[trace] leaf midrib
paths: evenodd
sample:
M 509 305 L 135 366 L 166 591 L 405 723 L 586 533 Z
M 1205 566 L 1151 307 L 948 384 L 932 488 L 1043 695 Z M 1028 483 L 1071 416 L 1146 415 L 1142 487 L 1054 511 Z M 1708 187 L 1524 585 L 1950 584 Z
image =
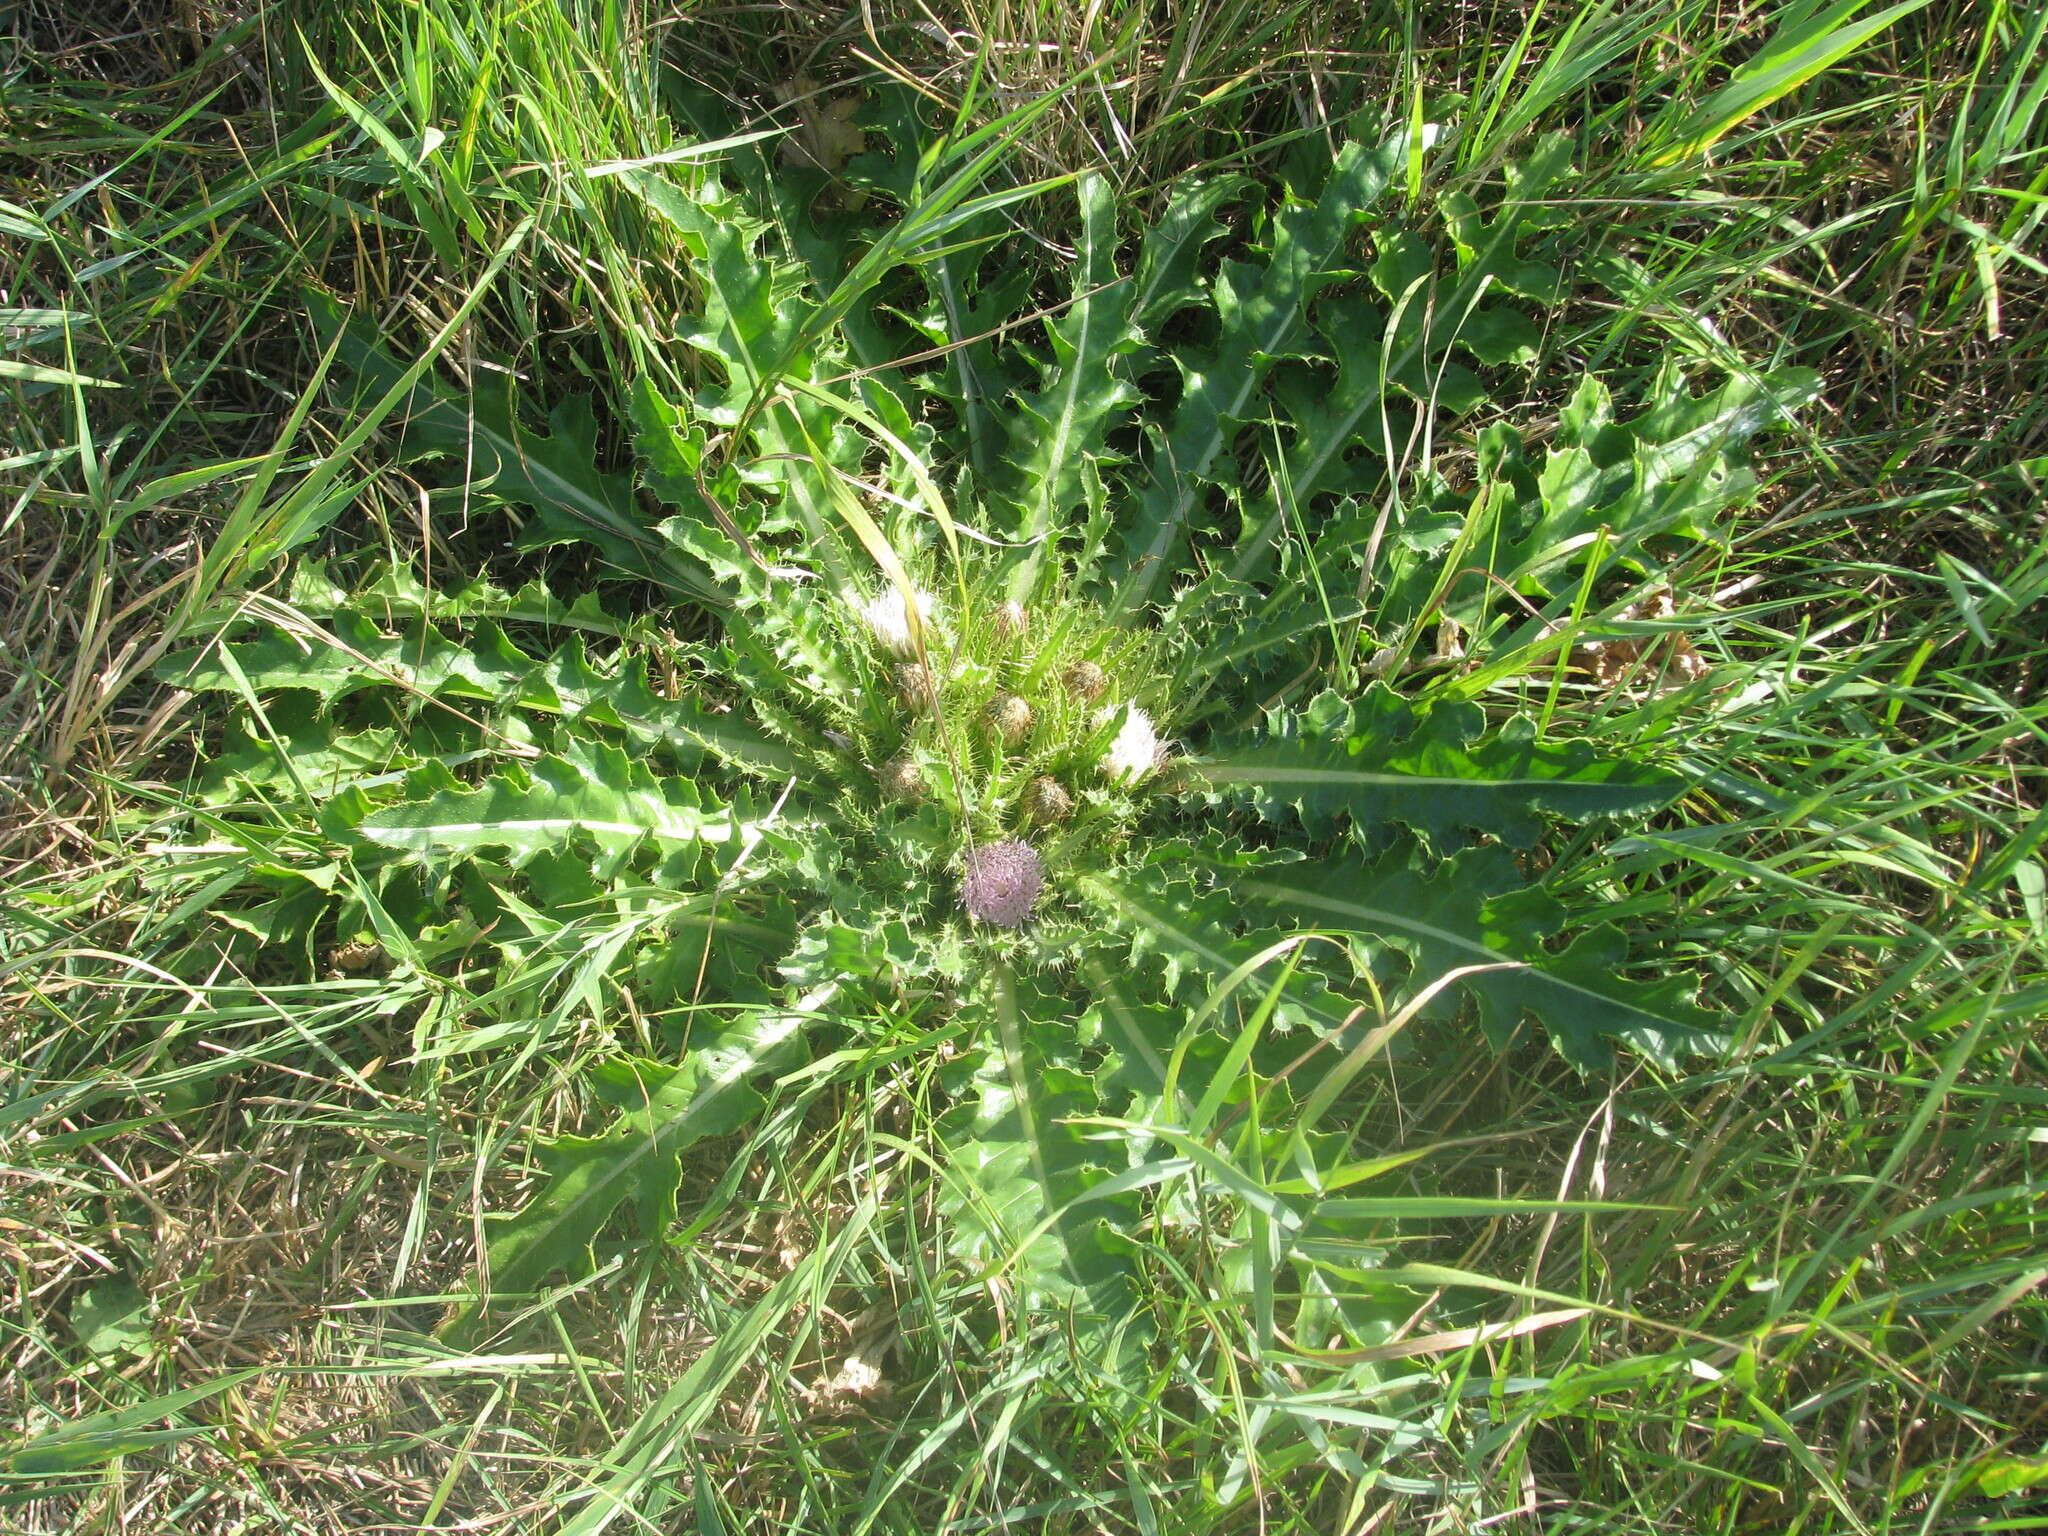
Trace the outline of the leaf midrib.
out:
M 1197 765 L 1204 778 L 1217 783 L 1327 784 L 1343 785 L 1358 784 L 1397 787 L 1454 787 L 1467 790 L 1569 790 L 1664 796 L 1677 786 L 1662 784 L 1649 785 L 1615 781 L 1594 781 L 1566 778 L 1480 778 L 1297 767 L 1258 768 L 1241 765 Z

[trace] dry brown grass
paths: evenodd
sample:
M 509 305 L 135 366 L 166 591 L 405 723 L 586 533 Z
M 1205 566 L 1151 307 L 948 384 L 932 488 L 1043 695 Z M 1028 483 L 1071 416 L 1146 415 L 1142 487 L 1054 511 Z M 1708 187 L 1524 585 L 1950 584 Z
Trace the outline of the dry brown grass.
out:
M 126 1276 L 149 1298 L 149 1342 L 80 1370 L 36 1343 L 16 1342 L 0 1394 L 0 1419 L 24 1427 L 86 1416 L 105 1406 L 114 1374 L 133 1387 L 255 1373 L 194 1411 L 216 1431 L 170 1450 L 146 1477 L 109 1479 L 94 1491 L 33 1502 L 16 1512 L 25 1529 L 51 1531 L 224 1530 L 284 1519 L 290 1529 L 324 1532 L 416 1523 L 451 1467 L 457 1449 L 441 1433 L 458 1413 L 432 1384 L 366 1369 L 382 1359 L 383 1314 L 347 1309 L 388 1293 L 391 1257 L 405 1228 L 412 1197 L 398 1169 L 365 1163 L 357 1143 L 281 1117 L 283 1102 L 223 1106 L 208 1129 L 189 1139 L 167 1121 L 162 1134 L 115 1137 L 99 1144 L 78 1174 L 95 1177 L 95 1199 L 46 1181 L 16 1193 L 24 1231 L 17 1238 L 10 1310 L 59 1330 L 93 1288 Z M 467 1255 L 462 1241 L 436 1233 L 422 1251 L 418 1280 L 457 1284 Z M 336 1228 L 338 1195 L 350 1184 L 362 1193 L 346 1223 Z

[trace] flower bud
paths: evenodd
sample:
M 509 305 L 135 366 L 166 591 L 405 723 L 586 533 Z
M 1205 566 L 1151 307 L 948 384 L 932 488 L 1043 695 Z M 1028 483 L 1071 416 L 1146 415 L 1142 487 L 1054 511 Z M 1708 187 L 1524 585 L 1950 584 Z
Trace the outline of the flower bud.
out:
M 988 707 L 987 715 L 992 729 L 1006 747 L 1016 747 L 1029 735 L 1033 720 L 1033 713 L 1027 701 L 1017 695 L 1003 694 L 996 697 Z
M 904 754 L 894 758 L 884 765 L 877 775 L 877 781 L 885 798 L 893 801 L 908 802 L 921 799 L 927 788 L 922 771 L 911 756 Z
M 1023 807 L 1026 814 L 1033 821 L 1042 825 L 1064 821 L 1073 813 L 1074 803 L 1071 796 L 1058 780 L 1050 776 L 1039 776 L 1031 781 L 1023 797 Z
M 993 616 L 992 626 L 997 639 L 1007 642 L 1020 638 L 1027 632 L 1029 625 L 1029 616 L 1022 604 L 1012 599 L 1003 601 L 996 609 Z
M 1103 669 L 1094 662 L 1082 661 L 1074 664 L 1065 671 L 1064 680 L 1070 692 L 1084 702 L 1093 703 L 1108 690 L 1109 678 Z
M 912 714 L 926 714 L 936 710 L 938 699 L 937 686 L 929 670 L 922 663 L 900 663 L 891 668 L 891 677 L 903 706 Z

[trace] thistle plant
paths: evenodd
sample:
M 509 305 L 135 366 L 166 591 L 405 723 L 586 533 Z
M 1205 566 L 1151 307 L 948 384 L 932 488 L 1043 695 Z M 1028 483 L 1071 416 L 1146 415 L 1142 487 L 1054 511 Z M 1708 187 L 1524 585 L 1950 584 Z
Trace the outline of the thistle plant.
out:
M 645 629 L 585 607 L 554 651 L 532 644 L 570 613 L 481 587 L 450 604 L 386 574 L 348 590 L 309 567 L 293 596 L 337 643 L 308 656 L 302 635 L 245 634 L 165 668 L 184 687 L 312 693 L 314 709 L 280 708 L 216 764 L 206 793 L 222 806 L 291 782 L 322 795 L 321 829 L 352 879 L 288 895 L 341 940 L 388 931 L 382 907 L 434 913 L 452 954 L 483 944 L 520 976 L 588 924 L 610 924 L 582 998 L 628 990 L 670 1061 L 619 1048 L 645 1090 L 618 1096 L 629 1132 L 664 1150 L 623 1170 L 603 1137 L 554 1142 L 548 1186 L 494 1226 L 492 1287 L 529 1291 L 587 1246 L 617 1207 L 669 1211 L 681 1145 L 757 1115 L 773 1066 L 902 1009 L 962 1042 L 935 1151 L 949 1252 L 969 1276 L 1002 1272 L 1024 1300 L 1130 1346 L 1132 1246 L 1160 1211 L 1134 1168 L 1210 1128 L 1237 1071 L 1265 1083 L 1358 1049 L 1374 1007 L 1457 1022 L 1501 1048 L 1533 1024 L 1573 1063 L 1713 1048 L 1714 1026 L 1683 973 L 1635 979 L 1624 939 L 1517 862 L 1553 825 L 1649 816 L 1687 790 L 1684 772 L 1545 736 L 1512 709 L 1481 707 L 1483 683 L 1555 666 L 1558 612 L 1602 579 L 1648 569 L 1653 549 L 1712 543 L 1718 514 L 1748 492 L 1738 445 L 1811 392 L 1803 374 L 1742 375 L 1700 392 L 1667 370 L 1629 415 L 1593 380 L 1576 389 L 1541 447 L 1498 425 L 1479 435 L 1477 487 L 1426 475 L 1396 528 L 1351 483 L 1401 412 L 1469 409 L 1517 351 L 1542 266 L 1516 254 L 1564 164 L 1555 145 L 1518 170 L 1515 201 L 1458 225 L 1473 255 L 1433 305 L 1412 302 L 1431 266 L 1388 233 L 1368 286 L 1328 284 L 1405 152 L 1399 143 L 1338 153 L 1317 196 L 1275 212 L 1263 254 L 1192 282 L 1222 189 L 1193 184 L 1134 259 L 1157 282 L 1122 284 L 1100 184 L 1082 183 L 1083 251 L 1047 357 L 1013 380 L 1003 472 L 950 505 L 932 467 L 967 450 L 918 426 L 928 413 L 876 376 L 858 405 L 831 315 L 716 182 L 681 202 L 628 175 L 704 254 L 705 312 L 687 334 L 708 382 L 692 394 L 640 379 L 628 404 L 642 491 L 670 510 L 657 526 L 631 521 L 632 490 L 508 419 L 505 437 L 548 463 L 629 570 L 704 594 L 700 641 L 661 655 L 693 688 L 656 689 Z M 1140 343 L 1193 303 L 1212 311 L 1181 396 L 1154 411 L 1149 453 L 1118 458 L 1144 403 Z M 404 412 L 411 451 L 460 458 L 462 409 L 424 381 Z M 1474 667 L 1403 689 L 1400 662 L 1451 619 Z M 1253 1030 L 1225 1057 L 1220 1001 L 1285 952 Z M 1242 459 L 1270 451 L 1266 483 L 1317 510 L 1301 531 L 1240 477 Z M 1310 1197 L 1236 1215 L 1232 1242 L 1266 1221 L 1306 1234 Z M 342 353 L 375 382 L 404 372 L 344 325 Z M 1325 1289 L 1312 1251 L 1290 1237 L 1263 1260 Z M 395 702 L 396 678 L 418 698 L 462 704 L 460 728 Z M 1304 570 L 1356 569 L 1374 564 L 1305 605 Z M 1265 1130 L 1307 1155 L 1278 1098 Z M 594 662 L 580 636 L 610 629 L 615 654 Z M 762 377 L 758 339 L 774 333 L 778 375 Z M 1441 334 L 1420 323 L 1430 310 L 1464 317 Z
M 108 34 L 126 6 L 40 6 L 12 33 L 0 368 L 10 406 L 2 810 L 11 1348 L 0 1403 L 10 1524 L 45 1529 L 480 1525 L 552 1530 L 1252 1532 L 1953 1526 L 2044 1486 L 2025 1411 L 2040 1371 L 2038 1054 L 2044 975 L 2039 504 L 2038 279 L 2045 8 L 1521 6 L 1516 42 L 1449 6 L 1404 11 L 1399 135 L 1367 127 L 1387 71 L 1344 52 L 1337 10 L 862 9 L 867 38 L 809 8 L 415 3 L 307 7 L 283 28 L 217 5 L 189 70 Z M 1829 406 L 1766 458 L 1788 492 L 1750 514 L 1746 440 L 1796 411 L 1815 383 L 1782 361 L 1826 366 Z M 1076 157 L 1029 139 L 1081 103 L 1112 132 Z
M 1147 807 L 1141 788 L 1161 749 L 1145 707 L 1101 705 L 1111 668 L 1139 696 L 1171 706 L 1158 638 L 1113 625 L 1091 601 L 1050 589 L 1033 608 L 1000 596 L 1000 568 L 971 564 L 948 583 L 935 572 L 931 585 L 963 595 L 953 606 L 913 587 L 919 634 L 911 636 L 906 603 L 893 592 L 847 605 L 860 622 L 844 635 L 849 692 L 790 686 L 776 702 L 779 716 L 817 720 L 818 736 L 844 745 L 811 761 L 821 784 L 841 780 L 846 758 L 876 763 L 877 801 L 839 801 L 837 823 L 867 872 L 845 915 L 895 910 L 914 937 L 910 972 L 939 977 L 960 969 L 961 938 L 930 898 L 957 871 L 959 911 L 993 929 L 1021 931 L 1032 917 L 1032 964 L 1061 964 L 1063 932 L 1085 921 L 1076 881 L 1114 864 Z M 1070 678 L 1093 673 L 1102 686 L 1077 692 Z M 805 750 L 806 735 L 795 731 L 790 746 Z M 1128 771 L 1133 754 L 1143 754 L 1142 770 Z

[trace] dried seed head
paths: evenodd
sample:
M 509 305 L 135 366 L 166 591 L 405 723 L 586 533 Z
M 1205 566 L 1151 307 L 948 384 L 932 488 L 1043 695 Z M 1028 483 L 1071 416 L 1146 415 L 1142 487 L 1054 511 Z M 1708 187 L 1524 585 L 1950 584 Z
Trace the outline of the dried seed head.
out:
M 960 890 L 961 904 L 972 918 L 1014 929 L 1025 921 L 1043 887 L 1043 865 L 1037 853 L 1023 842 L 1011 840 L 970 850 Z
M 891 668 L 891 676 L 900 699 L 906 709 L 913 714 L 925 714 L 935 710 L 938 702 L 938 690 L 930 672 L 922 663 L 900 663 Z
M 995 611 L 992 622 L 995 635 L 999 640 L 1008 641 L 1020 638 L 1027 632 L 1029 625 L 1029 616 L 1022 604 L 1013 599 L 1002 602 Z
M 1040 776 L 1032 780 L 1024 795 L 1023 804 L 1026 815 L 1039 824 L 1048 824 L 1063 821 L 1073 813 L 1074 800 L 1057 779 L 1049 776 Z
M 884 765 L 877 776 L 878 783 L 885 797 L 891 800 L 907 802 L 922 798 L 927 788 L 923 773 L 914 759 L 906 754 L 897 756 Z
M 1108 690 L 1109 679 L 1105 671 L 1097 664 L 1087 661 L 1080 661 L 1068 668 L 1063 677 L 1069 690 L 1083 702 L 1093 703 Z
M 1016 747 L 1029 735 L 1033 720 L 1033 713 L 1027 701 L 1017 695 L 1003 694 L 996 697 L 989 706 L 987 713 L 991 727 L 1006 747 Z

